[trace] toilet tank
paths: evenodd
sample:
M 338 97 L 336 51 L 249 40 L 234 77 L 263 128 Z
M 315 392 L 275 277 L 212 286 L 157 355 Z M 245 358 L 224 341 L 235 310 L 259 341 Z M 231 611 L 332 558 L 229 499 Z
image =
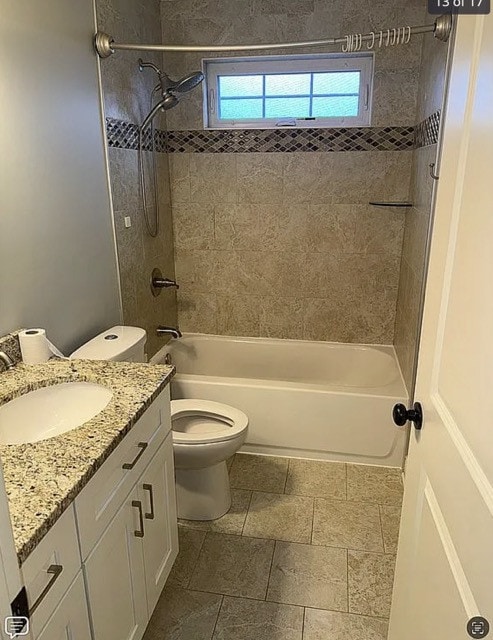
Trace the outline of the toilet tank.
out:
M 146 332 L 144 329 L 138 327 L 122 326 L 115 326 L 103 332 L 92 339 L 73 352 L 70 357 L 74 359 L 102 360 L 136 362 L 146 362 L 145 354 Z

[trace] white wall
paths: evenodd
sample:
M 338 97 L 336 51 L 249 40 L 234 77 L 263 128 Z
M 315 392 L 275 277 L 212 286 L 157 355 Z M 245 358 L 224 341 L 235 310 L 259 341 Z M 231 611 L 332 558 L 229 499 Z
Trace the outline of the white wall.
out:
M 97 332 L 121 320 L 121 309 L 113 228 L 107 179 L 98 76 L 98 60 L 91 46 L 95 28 L 93 0 L 0 0 L 0 335 L 24 326 L 45 326 L 49 336 L 62 350 L 69 351 Z

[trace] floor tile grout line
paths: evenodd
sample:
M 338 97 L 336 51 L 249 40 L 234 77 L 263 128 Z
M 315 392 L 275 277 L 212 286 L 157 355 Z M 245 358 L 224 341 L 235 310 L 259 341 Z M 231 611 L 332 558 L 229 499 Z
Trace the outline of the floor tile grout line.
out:
M 348 465 L 349 464 L 345 463 L 345 498 L 347 502 L 348 500 Z
M 190 573 L 190 577 L 188 579 L 186 588 L 188 589 L 191 582 L 199 561 L 200 557 L 206 537 L 208 532 L 203 532 L 204 534 L 201 541 L 195 562 L 193 563 L 193 567 Z
M 370 618 L 383 621 L 388 622 L 389 618 L 384 616 L 376 616 L 369 614 L 364 614 L 357 612 L 353 612 L 343 611 L 335 609 L 323 609 L 319 607 L 309 606 L 305 606 L 304 608 L 309 610 L 322 611 L 337 613 L 366 618 Z M 293 606 L 300 606 L 298 605 L 290 605 Z
M 243 523 L 241 531 L 240 536 L 249 537 L 244 535 L 244 531 L 246 523 L 251 506 L 253 498 L 253 491 L 250 492 L 250 497 L 248 505 Z
M 190 572 L 190 576 L 187 581 L 186 586 L 183 588 L 188 589 L 192 580 L 196 568 L 199 561 L 200 555 L 202 552 L 202 547 L 204 546 L 205 538 L 208 532 L 204 531 L 199 531 L 199 533 L 203 533 L 204 535 L 201 542 L 199 546 L 199 551 L 198 549 L 197 557 L 193 563 L 193 566 L 191 571 Z M 190 531 L 197 531 L 197 529 L 190 529 Z
M 366 500 L 360 498 L 358 499 L 350 499 L 324 494 L 325 495 L 320 495 L 301 493 L 282 493 L 274 491 L 268 491 L 257 488 L 245 487 L 231 486 L 232 490 L 248 491 L 257 493 L 281 496 L 291 497 L 318 498 L 318 499 L 331 500 L 339 502 L 345 502 L 363 504 L 377 506 L 381 506 L 401 508 L 401 503 L 393 502 L 385 503 Z
M 379 616 L 368 613 L 353 612 L 345 610 L 333 608 L 324 608 L 311 605 L 310 606 L 306 605 L 296 604 L 289 602 L 284 602 L 276 600 L 266 600 L 249 596 L 233 594 L 223 594 L 216 592 L 196 588 L 192 589 L 180 587 L 185 591 L 219 596 L 223 601 L 226 597 L 234 599 L 246 600 L 253 603 L 267 603 L 307 609 L 311 609 L 317 611 L 326 611 L 335 613 L 346 614 L 366 618 L 373 618 L 378 620 L 387 621 L 390 619 L 385 616 Z
M 215 633 L 220 614 L 224 603 L 224 600 L 225 596 L 221 594 L 221 599 L 220 606 L 219 606 L 211 636 L 210 635 L 210 640 L 213 640 Z
M 238 534 L 234 533 L 217 531 L 207 531 L 191 529 L 193 530 L 201 532 L 207 535 L 228 536 L 239 538 L 243 537 L 247 539 L 265 541 L 279 542 L 291 544 L 295 544 L 307 546 L 312 546 L 316 548 L 325 548 L 337 550 L 347 550 L 359 553 L 364 553 L 382 556 L 389 556 L 396 555 L 396 552 L 387 552 L 368 549 L 358 548 L 351 546 L 339 546 L 332 544 L 325 544 L 305 542 L 301 542 L 298 540 L 292 540 L 273 538 L 263 537 L 259 535 Z M 205 536 L 201 546 L 202 547 L 205 540 Z
M 291 460 L 289 457 L 287 460 L 286 474 L 284 482 L 283 493 L 285 495 L 286 495 L 286 491 L 287 483 L 289 475 L 290 468 L 291 464 Z
M 380 526 L 380 531 L 382 543 L 383 552 L 386 553 L 386 548 L 384 535 L 383 528 L 382 514 L 381 505 L 378 505 L 378 509 Z
M 350 590 L 349 569 L 349 549 L 346 549 L 346 566 L 347 572 L 346 576 L 347 580 L 347 612 L 350 613 Z
M 311 526 L 310 545 L 314 546 L 313 543 L 314 523 L 315 506 L 315 502 L 316 498 L 314 496 L 312 499 L 312 513 Z
M 269 572 L 266 589 L 265 594 L 265 601 L 267 601 L 267 599 L 270 583 L 272 572 L 273 565 L 274 561 L 274 557 L 276 552 L 277 545 L 277 541 L 275 539 L 274 543 Z
M 293 603 L 294 602 L 285 602 L 277 600 L 267 600 L 266 603 L 274 604 L 279 605 L 283 605 L 289 607 L 293 607 L 309 609 L 313 609 L 319 611 L 326 611 L 343 614 L 347 614 L 349 612 L 344 609 L 335 609 L 337 608 L 330 609 L 326 609 L 319 607 Z M 256 602 L 265 602 L 260 600 L 256 600 Z M 376 617 L 374 616 L 367 616 L 370 617 Z M 236 596 L 230 596 L 233 597 L 238 597 Z M 358 615 L 363 615 L 362 613 Z M 240 598 L 243 596 L 239 596 Z

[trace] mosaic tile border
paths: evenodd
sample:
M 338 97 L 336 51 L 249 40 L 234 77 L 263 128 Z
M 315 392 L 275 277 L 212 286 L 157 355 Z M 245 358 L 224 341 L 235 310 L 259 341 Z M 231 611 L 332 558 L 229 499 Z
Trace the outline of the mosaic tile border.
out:
M 408 150 L 414 148 L 414 127 L 383 127 L 316 129 L 262 130 L 223 130 L 155 131 L 155 147 L 157 152 L 182 153 L 201 153 L 298 152 L 385 151 Z M 106 118 L 108 145 L 112 147 L 137 150 L 138 146 L 138 127 L 134 124 L 118 120 Z M 150 131 L 144 139 L 144 148 L 149 150 L 151 145 Z
M 111 118 L 106 118 L 106 132 L 109 147 L 136 150 L 138 149 L 139 133 L 139 127 L 135 124 L 120 120 Z M 154 135 L 155 149 L 159 152 L 166 152 L 166 138 L 167 132 L 162 130 L 155 130 Z M 144 150 L 151 150 L 151 133 L 149 129 L 144 136 Z
M 440 111 L 437 111 L 416 126 L 400 127 L 334 128 L 328 129 L 283 129 L 271 130 L 253 129 L 231 130 L 197 130 L 171 131 L 155 130 L 154 135 L 155 151 L 174 153 L 253 153 L 372 151 L 398 151 L 414 149 L 437 143 L 440 124 Z M 108 143 L 110 147 L 138 150 L 138 125 L 107 117 L 106 124 Z M 151 150 L 151 134 L 149 130 L 144 137 L 144 149 Z
M 441 111 L 437 110 L 427 118 L 418 124 L 415 128 L 414 148 L 419 148 L 438 143 L 440 129 L 441 115 Z

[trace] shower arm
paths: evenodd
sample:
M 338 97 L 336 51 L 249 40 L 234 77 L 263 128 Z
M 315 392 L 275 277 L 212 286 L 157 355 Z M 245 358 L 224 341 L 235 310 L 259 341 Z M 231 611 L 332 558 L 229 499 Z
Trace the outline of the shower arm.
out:
M 348 41 L 349 36 L 311 41 L 248 45 L 213 45 L 209 46 L 189 45 L 171 45 L 159 44 L 155 45 L 137 44 L 117 44 L 111 36 L 103 32 L 98 31 L 95 36 L 94 43 L 96 51 L 101 58 L 107 58 L 118 50 L 157 52 L 217 52 L 256 51 L 282 49 L 289 49 L 335 45 L 345 45 Z M 448 41 L 452 28 L 452 17 L 449 13 L 438 17 L 433 24 L 405 28 L 409 36 L 428 33 L 433 33 L 436 38 L 444 42 Z M 371 49 L 376 43 L 376 34 L 383 33 L 379 30 L 365 35 L 358 34 L 359 43 L 371 41 Z M 398 31 L 395 29 L 386 29 L 382 32 L 385 34 Z

